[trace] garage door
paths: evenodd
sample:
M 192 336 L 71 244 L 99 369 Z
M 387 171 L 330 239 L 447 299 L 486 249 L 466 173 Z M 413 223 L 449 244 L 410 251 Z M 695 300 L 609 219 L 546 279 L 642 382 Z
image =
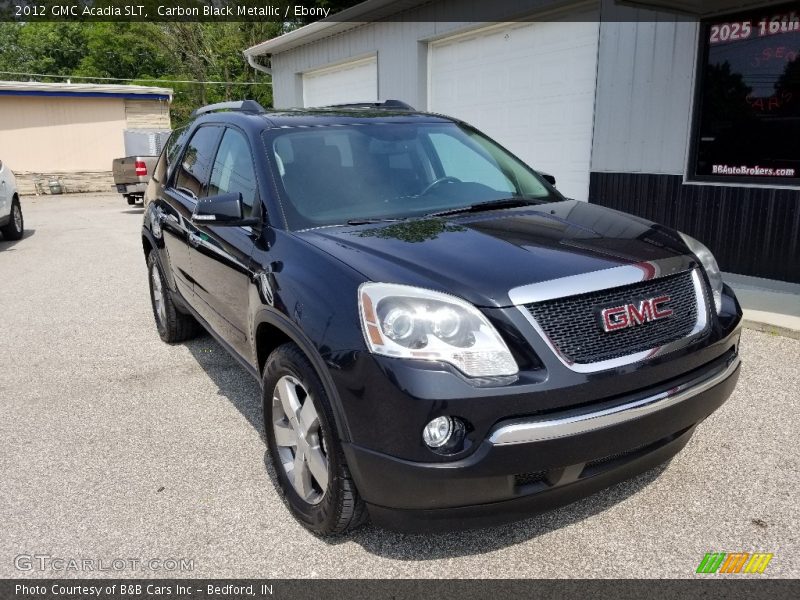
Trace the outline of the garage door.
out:
M 573 18 L 572 22 L 541 22 L 493 27 L 431 43 L 429 47 L 429 76 L 428 97 L 429 109 L 465 120 L 494 138 L 535 168 L 553 174 L 557 180 L 557 187 L 568 197 L 584 200 L 588 197 L 599 29 L 598 20 L 588 13 L 584 18 Z
M 333 67 L 308 72 L 303 74 L 303 101 L 305 107 L 316 107 L 334 104 L 365 101 L 374 102 L 378 100 L 377 67 L 377 58 L 373 57 L 338 65 Z

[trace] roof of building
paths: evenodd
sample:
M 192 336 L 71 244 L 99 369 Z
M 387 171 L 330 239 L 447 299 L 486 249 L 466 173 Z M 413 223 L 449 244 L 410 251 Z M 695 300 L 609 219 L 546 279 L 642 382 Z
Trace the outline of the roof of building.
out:
M 132 85 L 99 84 L 79 83 L 53 83 L 10 81 L 0 81 L 0 95 L 39 96 L 122 98 L 146 100 L 164 100 L 171 102 L 173 95 L 173 90 L 168 88 Z
M 426 0 L 368 0 L 337 13 L 331 17 L 312 23 L 275 38 L 270 39 L 249 48 L 244 51 L 245 56 L 254 56 L 274 54 L 355 28 L 367 22 L 385 18 L 407 9 L 423 4 Z
M 328 17 L 253 46 L 244 51 L 245 56 L 253 57 L 276 54 L 350 30 L 369 22 L 387 19 L 404 11 L 425 4 L 430 4 L 431 0 L 368 0 Z M 616 0 L 617 4 L 626 5 L 631 8 L 674 13 L 688 17 L 696 18 L 759 6 L 776 0 Z M 492 21 L 511 20 L 531 11 L 518 1 L 501 1 L 480 5 L 480 10 L 474 15 L 482 21 L 488 14 L 498 16 Z M 458 13 L 451 19 L 455 21 L 463 21 L 463 14 Z M 554 7 L 568 5 L 569 0 L 562 2 L 553 2 Z M 542 4 L 539 9 L 548 7 Z M 443 21 L 447 20 L 440 14 Z

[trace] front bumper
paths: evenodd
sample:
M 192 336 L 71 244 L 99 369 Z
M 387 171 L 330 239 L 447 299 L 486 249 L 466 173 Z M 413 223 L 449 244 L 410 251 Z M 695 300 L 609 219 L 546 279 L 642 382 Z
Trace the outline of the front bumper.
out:
M 732 393 L 739 376 L 739 359 L 735 347 L 708 364 L 658 386 L 586 408 L 550 413 L 545 417 L 509 420 L 498 423 L 470 455 L 460 460 L 434 463 L 404 460 L 348 443 L 344 449 L 353 476 L 375 522 L 393 529 L 430 531 L 490 525 L 514 520 L 574 501 L 661 464 L 679 451 L 688 441 L 697 425 L 721 405 Z

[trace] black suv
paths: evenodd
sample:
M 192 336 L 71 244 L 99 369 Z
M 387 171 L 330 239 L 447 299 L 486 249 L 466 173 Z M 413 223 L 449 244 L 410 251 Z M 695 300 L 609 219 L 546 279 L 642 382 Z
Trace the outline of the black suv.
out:
M 465 122 L 415 111 L 397 101 L 313 110 L 266 110 L 252 100 L 211 106 L 196 111 L 189 126 L 172 134 L 148 188 L 142 236 L 156 325 L 164 342 L 180 342 L 204 327 L 261 383 L 266 437 L 281 490 L 295 516 L 312 531 L 325 534 L 345 531 L 367 519 L 394 529 L 429 531 L 512 520 L 575 500 L 665 462 L 685 445 L 699 424 L 730 396 L 738 377 L 741 310 L 709 250 L 691 237 L 642 219 L 562 196 L 551 182 Z

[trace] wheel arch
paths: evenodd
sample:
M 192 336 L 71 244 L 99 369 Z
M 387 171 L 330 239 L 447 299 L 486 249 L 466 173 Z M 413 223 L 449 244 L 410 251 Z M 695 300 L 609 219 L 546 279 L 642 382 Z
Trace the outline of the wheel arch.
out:
M 150 252 L 156 251 L 158 259 L 166 279 L 167 285 L 171 292 L 175 293 L 177 289 L 168 254 L 164 245 L 163 240 L 155 237 L 150 229 L 143 227 L 141 233 L 143 253 L 146 261 Z
M 264 309 L 259 312 L 256 316 L 253 329 L 253 348 L 258 372 L 262 374 L 269 356 L 275 349 L 284 344 L 290 342 L 294 343 L 308 359 L 314 368 L 330 400 L 336 421 L 336 428 L 342 441 L 350 441 L 350 433 L 343 412 L 341 403 L 334 383 L 323 358 L 318 351 L 315 344 L 292 322 L 282 314 Z
M 142 234 L 142 245 L 145 257 L 145 259 L 154 248 L 155 250 L 155 246 L 148 235 Z

